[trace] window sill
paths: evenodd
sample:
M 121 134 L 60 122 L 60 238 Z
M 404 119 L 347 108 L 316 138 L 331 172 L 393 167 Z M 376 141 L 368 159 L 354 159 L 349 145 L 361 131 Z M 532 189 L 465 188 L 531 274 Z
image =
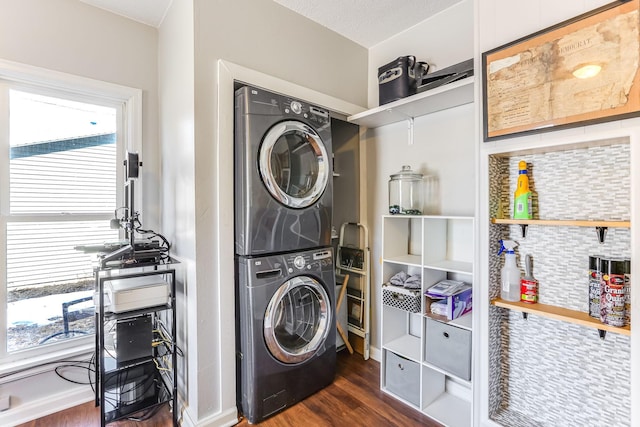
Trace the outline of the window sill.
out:
M 93 342 L 93 334 L 91 339 L 87 339 L 87 343 L 71 347 L 61 349 L 45 354 L 35 355 L 31 357 L 24 358 L 18 361 L 3 363 L 0 364 L 0 385 L 42 373 L 52 371 L 56 363 L 65 360 L 87 361 L 95 351 L 95 346 Z

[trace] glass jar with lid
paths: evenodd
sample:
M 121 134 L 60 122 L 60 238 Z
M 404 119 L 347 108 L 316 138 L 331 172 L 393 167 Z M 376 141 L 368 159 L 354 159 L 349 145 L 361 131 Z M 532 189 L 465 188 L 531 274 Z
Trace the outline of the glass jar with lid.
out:
M 412 171 L 410 166 L 404 165 L 402 170 L 390 176 L 389 185 L 389 213 L 393 214 L 416 215 L 421 215 L 423 207 L 422 195 L 423 191 L 423 175 L 419 173 Z

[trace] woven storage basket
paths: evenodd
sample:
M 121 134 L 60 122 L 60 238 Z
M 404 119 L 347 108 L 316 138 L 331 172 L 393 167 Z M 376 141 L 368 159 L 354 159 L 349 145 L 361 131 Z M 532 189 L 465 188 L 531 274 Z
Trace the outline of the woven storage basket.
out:
M 421 295 L 420 290 L 413 290 L 391 285 L 384 284 L 383 287 L 383 304 L 413 313 L 420 312 L 421 302 Z

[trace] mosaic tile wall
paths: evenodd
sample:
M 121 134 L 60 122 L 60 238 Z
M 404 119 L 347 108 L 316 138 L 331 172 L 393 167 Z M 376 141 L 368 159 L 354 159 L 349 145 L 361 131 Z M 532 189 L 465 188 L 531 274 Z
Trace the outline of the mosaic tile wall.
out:
M 491 419 L 505 426 L 630 426 L 630 337 L 608 332 L 604 341 L 599 338 L 597 330 L 533 315 L 524 320 L 521 313 L 491 306 L 489 319 L 490 347 L 490 375 L 489 382 Z M 490 157 L 490 215 L 495 216 L 501 209 L 507 218 L 510 214 L 517 177 L 518 163 L 522 159 L 528 162 L 531 187 L 536 193 L 534 217 L 544 219 L 585 219 L 630 220 L 630 152 L 628 143 L 508 158 Z M 518 241 L 517 259 L 522 272 L 524 256 L 531 253 L 533 260 L 533 274 L 539 282 L 539 302 L 588 312 L 588 256 L 595 254 L 613 257 L 630 257 L 630 229 L 609 228 L 604 245 L 599 243 L 594 228 L 576 227 L 528 226 L 526 238 L 522 238 L 520 226 L 492 225 L 489 232 L 491 253 L 497 254 L 500 238 Z M 490 297 L 499 296 L 499 276 L 503 257 L 490 256 Z

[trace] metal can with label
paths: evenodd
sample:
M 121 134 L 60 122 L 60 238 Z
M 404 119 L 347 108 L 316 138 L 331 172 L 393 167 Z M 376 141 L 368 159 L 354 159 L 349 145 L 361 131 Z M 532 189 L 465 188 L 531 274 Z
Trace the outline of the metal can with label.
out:
M 625 287 L 624 282 L 625 260 L 617 259 L 611 259 L 609 262 L 609 268 L 607 273 L 603 272 L 603 278 L 601 290 L 601 294 L 600 311 L 601 315 L 600 319 L 602 323 L 614 326 L 621 327 L 626 325 L 625 314 Z
M 589 316 L 600 319 L 601 282 L 602 278 L 601 266 L 602 256 L 589 256 L 589 269 L 588 273 L 589 293 L 589 300 L 588 304 L 589 308 Z
M 631 273 L 631 262 L 628 258 L 625 262 L 624 286 L 625 288 L 625 320 L 627 325 L 631 325 Z
M 521 302 L 532 303 L 537 303 L 538 299 L 538 284 L 537 280 L 521 279 Z

